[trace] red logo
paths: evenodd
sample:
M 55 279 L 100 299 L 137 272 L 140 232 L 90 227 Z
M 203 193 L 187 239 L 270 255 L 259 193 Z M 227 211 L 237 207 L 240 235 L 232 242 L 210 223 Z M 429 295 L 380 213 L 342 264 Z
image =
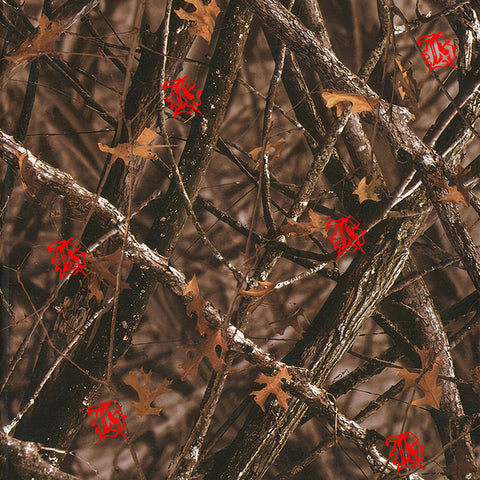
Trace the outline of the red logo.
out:
M 386 446 L 393 444 L 392 448 L 389 453 L 389 457 L 392 461 L 393 465 L 397 467 L 397 475 L 403 468 L 414 468 L 417 466 L 424 469 L 420 462 L 424 459 L 423 452 L 424 446 L 417 445 L 419 440 L 413 433 L 409 432 L 395 436 L 391 436 L 386 439 Z M 395 451 L 397 448 L 399 455 Z
M 166 97 L 166 102 L 169 103 L 169 107 L 174 111 L 174 119 L 180 113 L 190 113 L 194 110 L 201 114 L 197 107 L 201 104 L 200 97 L 202 91 L 195 89 L 196 83 L 191 80 L 187 75 L 185 77 L 175 80 L 163 82 L 163 92 L 170 88 L 170 92 Z
M 70 275 L 76 275 L 79 271 L 86 276 L 86 273 L 82 270 L 86 265 L 85 260 L 86 252 L 81 252 L 82 245 L 72 238 L 68 240 L 62 240 L 61 242 L 51 243 L 48 247 L 48 253 L 55 249 L 55 255 L 50 262 L 55 265 L 55 269 L 59 274 L 59 282 L 63 276 Z
M 121 413 L 121 407 L 112 400 L 108 402 L 104 402 L 98 405 L 93 405 L 88 408 L 87 414 L 89 415 L 94 411 L 96 414 L 96 418 L 91 421 L 91 426 L 95 427 L 95 433 L 99 435 L 99 444 L 104 437 L 115 437 L 119 434 L 125 438 L 127 438 L 123 432 L 126 428 L 126 425 L 124 419 L 128 416 Z
M 429 35 L 420 37 L 417 42 L 420 47 L 425 41 L 425 49 L 421 51 L 421 56 L 425 59 L 425 63 L 429 66 L 429 75 L 434 68 L 445 68 L 449 65 L 456 69 L 452 62 L 456 60 L 455 51 L 458 47 L 450 43 L 453 40 L 443 32 L 443 31 Z
M 330 236 L 329 239 L 334 245 L 334 249 L 338 249 L 338 258 L 345 252 L 354 252 L 358 249 L 365 253 L 361 246 L 365 244 L 365 241 L 363 235 L 367 232 L 357 227 L 359 226 L 359 222 L 351 216 L 347 216 L 338 220 L 332 220 L 327 223 L 327 232 L 332 226 L 335 230 L 335 233 Z

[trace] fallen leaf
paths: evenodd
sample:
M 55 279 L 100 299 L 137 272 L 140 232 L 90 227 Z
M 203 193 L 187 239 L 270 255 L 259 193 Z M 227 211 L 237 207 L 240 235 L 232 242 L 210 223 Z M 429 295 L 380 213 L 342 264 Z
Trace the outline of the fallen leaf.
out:
M 261 374 L 258 379 L 254 380 L 257 384 L 266 384 L 261 390 L 252 392 L 251 394 L 254 398 L 255 401 L 262 409 L 265 413 L 265 403 L 270 394 L 273 394 L 277 399 L 279 404 L 286 410 L 288 409 L 287 399 L 291 396 L 282 390 L 282 379 L 290 381 L 291 377 L 285 365 L 274 377 Z
M 139 371 L 143 374 L 145 382 L 143 386 L 140 386 L 137 373 L 132 370 L 124 380 L 125 383 L 133 387 L 136 391 L 139 398 L 139 402 L 133 401 L 129 401 L 135 408 L 135 415 L 139 416 L 152 415 L 158 415 L 163 408 L 157 407 L 152 407 L 151 404 L 156 398 L 158 396 L 168 391 L 168 387 L 173 381 L 165 379 L 160 383 L 162 384 L 150 392 L 149 385 L 152 372 L 145 373 L 142 367 Z
M 39 187 L 36 183 L 36 175 L 33 166 L 28 163 L 23 162 L 27 156 L 27 152 L 17 156 L 18 160 L 19 168 L 19 173 L 21 181 L 24 191 L 34 197 L 39 192 Z
M 189 27 L 189 32 L 192 36 L 199 35 L 209 43 L 210 43 L 212 34 L 214 30 L 216 18 L 221 11 L 214 0 L 212 0 L 207 6 L 200 0 L 185 0 L 189 3 L 193 4 L 196 8 L 195 12 L 189 13 L 182 9 L 174 10 L 178 17 L 184 20 L 193 21 L 197 23 L 193 26 Z
M 95 298 L 98 305 L 101 303 L 104 298 L 104 295 L 101 289 L 100 285 L 100 281 L 97 275 L 89 275 L 89 279 L 88 288 L 89 291 L 87 297 L 87 301 L 93 298 Z
M 451 186 L 447 185 L 446 187 L 449 193 L 443 197 L 439 198 L 439 201 L 448 202 L 452 202 L 465 207 L 468 207 L 469 203 L 468 204 L 464 196 L 460 191 L 459 193 L 457 186 Z
M 405 379 L 405 385 L 404 389 L 417 384 L 422 389 L 424 396 L 412 402 L 412 405 L 417 406 L 429 405 L 438 410 L 440 409 L 440 402 L 442 394 L 442 389 L 441 385 L 437 385 L 438 377 L 440 371 L 443 363 L 442 357 L 439 354 L 435 359 L 432 368 L 428 370 L 429 366 L 429 360 L 431 349 L 416 349 L 419 355 L 421 360 L 423 370 L 422 374 L 412 373 L 405 369 L 403 369 L 398 372 L 398 376 Z M 418 378 L 419 378 L 418 383 L 416 383 Z
M 240 290 L 240 295 L 251 297 L 263 297 L 268 293 L 274 290 L 276 284 L 271 282 L 265 281 L 258 281 L 258 286 L 252 289 L 246 290 Z
M 295 222 L 294 220 L 287 218 L 287 223 L 281 227 L 281 231 L 286 234 L 298 236 L 306 236 L 314 232 L 320 232 L 323 237 L 326 238 L 327 232 L 326 225 L 330 219 L 329 217 L 318 213 L 311 209 L 309 209 L 308 212 L 310 220 L 309 222 Z
M 100 150 L 106 153 L 111 153 L 114 161 L 118 158 L 122 158 L 126 166 L 130 162 L 132 153 L 134 155 L 149 159 L 155 159 L 155 154 L 149 149 L 154 148 L 170 147 L 167 145 L 150 145 L 150 142 L 158 135 L 154 131 L 146 127 L 139 136 L 133 143 L 122 143 L 114 147 L 110 147 L 102 143 L 97 143 Z
M 360 204 L 365 200 L 380 201 L 381 198 L 377 192 L 381 189 L 382 185 L 382 181 L 380 175 L 374 172 L 371 182 L 367 184 L 367 177 L 363 177 L 360 181 L 357 188 L 353 193 L 354 194 L 358 195 Z
M 277 160 L 280 156 L 286 142 L 283 138 L 274 143 L 267 144 L 265 150 L 265 154 L 267 154 L 271 151 L 273 151 L 272 155 L 269 158 L 270 162 Z M 249 152 L 249 154 L 253 160 L 257 160 L 256 167 L 255 165 L 255 170 L 259 170 L 261 166 L 262 162 L 262 158 L 259 158 L 261 154 L 263 147 L 258 147 Z
M 341 115 L 345 106 L 344 104 L 350 102 L 352 103 L 351 113 L 358 113 L 366 111 L 373 111 L 379 103 L 379 100 L 375 98 L 369 98 L 359 95 L 340 91 L 330 90 L 324 90 L 322 96 L 326 103 L 327 108 L 337 106 L 337 116 Z
M 110 272 L 110 268 L 114 266 L 117 268 L 122 254 L 122 251 L 119 247 L 114 253 L 96 258 L 92 253 L 87 254 L 85 258 L 87 260 L 88 268 L 97 274 L 99 278 L 105 280 L 111 287 L 116 288 L 116 273 L 114 274 Z M 124 256 L 122 260 L 122 268 L 126 268 L 132 265 L 134 263 Z M 127 282 L 120 280 L 120 290 L 132 288 Z
M 199 344 L 192 347 L 185 347 L 186 353 L 196 351 L 197 353 L 192 360 L 179 365 L 184 370 L 184 374 L 182 377 L 182 381 L 186 379 L 189 374 L 194 380 L 198 373 L 198 368 L 203 358 L 208 358 L 209 361 L 213 369 L 218 372 L 225 362 L 217 355 L 216 348 L 219 345 L 224 352 L 229 348 L 222 334 L 221 330 L 215 330 L 209 329 L 207 333 L 207 337 Z
M 209 330 L 209 325 L 204 315 L 203 309 L 204 301 L 200 294 L 198 285 L 195 274 L 187 285 L 186 289 L 182 293 L 182 295 L 187 298 L 187 313 L 190 317 L 194 312 L 196 315 L 197 327 L 197 331 L 202 335 L 207 334 Z
M 418 91 L 416 82 L 413 76 L 412 68 L 405 70 L 399 60 L 395 57 L 395 61 L 399 70 L 401 74 L 400 78 L 397 77 L 398 86 L 398 90 L 401 97 L 404 101 L 411 113 L 416 116 L 418 112 Z
M 42 14 L 39 20 L 39 24 L 32 37 L 24 41 L 13 54 L 5 57 L 5 58 L 14 63 L 18 64 L 22 62 L 42 55 L 55 53 L 55 42 L 58 41 L 63 30 L 62 26 L 54 22 L 51 22 L 46 15 Z

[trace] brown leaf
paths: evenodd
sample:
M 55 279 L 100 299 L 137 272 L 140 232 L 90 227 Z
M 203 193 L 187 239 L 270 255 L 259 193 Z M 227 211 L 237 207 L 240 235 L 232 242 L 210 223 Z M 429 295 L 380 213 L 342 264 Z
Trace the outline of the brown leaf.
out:
M 99 279 L 97 275 L 89 275 L 89 279 L 87 301 L 95 297 L 97 304 L 100 304 L 104 298 L 104 295 L 100 287 L 100 283 Z
M 464 170 L 457 166 L 456 170 L 456 174 L 454 178 L 455 182 L 455 186 L 450 186 L 446 179 L 441 179 L 430 173 L 428 177 L 436 187 L 447 189 L 448 190 L 448 194 L 440 198 L 439 201 L 450 201 L 462 206 L 468 207 L 470 203 L 470 195 L 468 189 L 463 184 L 465 176 L 469 169 L 468 168 Z
M 380 201 L 381 199 L 377 192 L 381 188 L 382 184 L 380 175 L 374 172 L 371 182 L 367 184 L 367 177 L 363 177 L 360 181 L 357 188 L 353 193 L 359 196 L 360 205 L 364 200 Z
M 379 103 L 379 100 L 375 98 L 369 98 L 359 95 L 340 91 L 330 90 L 324 90 L 322 96 L 326 103 L 327 108 L 337 106 L 337 116 L 341 115 L 345 107 L 345 103 L 350 102 L 352 103 L 351 113 L 358 113 L 366 111 L 373 111 Z
M 405 70 L 399 60 L 395 57 L 395 61 L 399 70 L 401 74 L 400 78 L 397 77 L 398 81 L 398 90 L 402 100 L 404 100 L 407 107 L 414 116 L 416 116 L 418 112 L 418 91 L 416 82 L 413 76 L 412 68 Z
M 303 307 L 298 307 L 292 314 L 286 315 L 275 321 L 270 323 L 273 326 L 274 332 L 282 336 L 288 327 L 292 327 L 295 333 L 297 339 L 301 339 L 305 331 L 301 326 L 298 319 L 301 316 L 308 321 L 304 311 Z
M 286 142 L 284 139 L 281 139 L 276 142 L 267 144 L 265 150 L 265 154 L 269 154 L 270 151 L 273 151 L 271 156 L 269 156 L 270 163 L 277 160 L 280 156 Z M 255 165 L 255 170 L 260 170 L 262 162 L 262 158 L 259 158 L 261 154 L 263 147 L 258 147 L 249 152 L 249 154 L 253 160 L 257 160 L 256 167 Z
M 429 366 L 429 360 L 431 349 L 421 349 L 417 351 L 421 359 L 423 371 L 423 374 L 415 374 L 405 369 L 403 369 L 398 372 L 398 376 L 404 378 L 406 383 L 404 389 L 415 384 L 419 376 L 418 386 L 423 390 L 424 396 L 412 402 L 412 405 L 417 406 L 429 405 L 436 409 L 440 410 L 440 402 L 442 394 L 442 390 L 441 385 L 437 385 L 438 377 L 440 371 L 442 367 L 443 361 L 440 355 L 436 357 L 432 368 L 428 370 Z
M 155 154 L 149 149 L 154 148 L 168 147 L 170 145 L 149 145 L 152 140 L 154 139 L 157 134 L 152 130 L 146 127 L 139 136 L 133 143 L 133 145 L 126 143 L 119 144 L 114 147 L 110 147 L 102 143 L 98 143 L 98 146 L 101 151 L 112 154 L 114 162 L 118 158 L 122 158 L 126 165 L 128 165 L 131 159 L 131 154 L 145 158 L 151 159 L 155 159 Z
M 469 203 L 461 192 L 459 191 L 458 190 L 457 186 L 453 186 L 446 185 L 445 189 L 447 189 L 449 193 L 440 198 L 439 197 L 439 201 L 448 202 L 452 202 L 465 207 L 468 207 Z
M 204 315 L 203 309 L 204 301 L 200 294 L 196 276 L 194 275 L 191 280 L 187 285 L 187 288 L 181 293 L 184 297 L 188 298 L 187 310 L 187 314 L 191 316 L 193 312 L 196 314 L 197 326 L 197 331 L 202 335 L 207 334 L 209 330 L 209 325 Z
M 88 264 L 88 268 L 97 274 L 99 278 L 105 280 L 111 287 L 116 288 L 116 273 L 114 274 L 110 272 L 110 268 L 114 266 L 117 268 L 121 258 L 122 252 L 119 247 L 114 253 L 100 257 L 96 257 L 91 253 L 87 254 L 85 258 Z M 132 265 L 133 262 L 124 256 L 122 260 L 122 268 L 126 268 Z M 127 282 L 120 280 L 120 290 L 132 288 Z
M 199 35 L 205 39 L 210 44 L 212 34 L 214 30 L 216 19 L 221 10 L 216 4 L 215 0 L 211 0 L 210 4 L 206 5 L 200 0 L 188 0 L 188 3 L 193 4 L 196 8 L 195 12 L 189 13 L 182 9 L 174 10 L 178 17 L 184 20 L 193 21 L 197 23 L 193 26 L 189 27 L 189 32 L 192 36 Z
M 139 402 L 133 401 L 129 401 L 135 408 L 135 415 L 139 416 L 152 415 L 158 415 L 163 408 L 157 407 L 152 407 L 151 404 L 155 399 L 158 396 L 168 391 L 168 387 L 173 381 L 165 379 L 160 383 L 162 384 L 150 392 L 149 385 L 152 372 L 145 373 L 142 367 L 139 371 L 144 375 L 145 384 L 141 387 L 136 373 L 132 370 L 124 380 L 125 383 L 133 387 L 136 391 L 139 398 Z
M 209 329 L 207 333 L 207 337 L 199 344 L 193 347 L 185 347 L 186 353 L 196 351 L 197 353 L 193 359 L 187 362 L 180 364 L 180 367 L 184 370 L 184 374 L 181 380 L 185 380 L 189 374 L 194 379 L 197 377 L 199 365 L 204 358 L 208 358 L 209 361 L 213 369 L 218 372 L 224 363 L 223 359 L 219 358 L 216 351 L 216 347 L 219 346 L 225 351 L 229 348 L 222 334 L 221 330 L 215 330 Z
M 274 290 L 276 284 L 271 282 L 265 281 L 258 281 L 258 286 L 253 289 L 239 291 L 240 295 L 251 297 L 262 297 Z
M 33 167 L 29 162 L 25 163 L 24 161 L 28 154 L 26 153 L 17 156 L 18 160 L 20 177 L 24 190 L 29 194 L 34 197 L 39 192 L 39 187 L 36 183 L 36 175 Z
M 311 209 L 309 209 L 308 212 L 310 218 L 310 222 L 295 222 L 294 220 L 287 218 L 287 224 L 281 227 L 281 231 L 286 234 L 298 236 L 306 236 L 314 232 L 320 232 L 323 237 L 326 238 L 327 232 L 326 225 L 330 219 L 329 217 L 318 213 Z
M 13 63 L 18 64 L 26 60 L 32 59 L 45 54 L 50 54 L 55 52 L 55 42 L 58 41 L 63 29 L 61 25 L 50 21 L 46 15 L 42 14 L 39 20 L 39 24 L 32 37 L 27 39 L 21 44 L 16 52 L 9 56 L 5 57 Z
M 274 394 L 277 399 L 279 404 L 286 410 L 288 409 L 287 399 L 291 396 L 282 390 L 282 379 L 291 380 L 291 377 L 285 365 L 274 377 L 261 374 L 258 379 L 254 380 L 257 384 L 266 384 L 261 390 L 253 392 L 250 395 L 254 396 L 255 401 L 262 409 L 265 413 L 265 403 L 270 394 Z

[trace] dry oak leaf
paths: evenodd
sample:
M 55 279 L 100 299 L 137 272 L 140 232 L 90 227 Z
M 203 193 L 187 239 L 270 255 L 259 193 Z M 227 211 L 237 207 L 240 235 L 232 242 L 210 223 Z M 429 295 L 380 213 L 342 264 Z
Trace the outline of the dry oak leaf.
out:
M 326 225 L 330 219 L 328 216 L 323 215 L 316 212 L 309 208 L 308 213 L 310 220 L 309 222 L 297 222 L 287 217 L 287 223 L 281 227 L 281 231 L 286 234 L 298 236 L 306 236 L 314 232 L 320 232 L 323 237 L 326 238 L 327 232 Z
M 155 159 L 155 154 L 149 149 L 167 147 L 170 145 L 150 145 L 150 142 L 156 137 L 157 133 L 149 128 L 145 128 L 139 136 L 133 143 L 133 145 L 126 143 L 119 144 L 114 147 L 110 147 L 102 143 L 98 143 L 98 146 L 101 151 L 112 154 L 114 162 L 117 158 L 121 158 L 127 166 L 131 159 L 131 154 L 149 159 Z
M 187 313 L 190 317 L 194 313 L 196 314 L 197 326 L 197 331 L 202 335 L 207 334 L 209 330 L 209 325 L 204 315 L 203 309 L 204 301 L 200 294 L 196 276 L 195 274 L 187 285 L 186 289 L 181 294 L 188 299 L 187 309 Z
M 142 367 L 139 371 L 143 374 L 145 382 L 143 386 L 140 386 L 136 372 L 132 370 L 124 380 L 125 383 L 133 387 L 136 391 L 139 398 L 139 402 L 133 401 L 129 401 L 135 408 L 135 415 L 139 416 L 152 415 L 158 415 L 163 408 L 157 407 L 152 407 L 151 404 L 155 399 L 158 396 L 168 391 L 168 386 L 173 382 L 170 380 L 164 379 L 160 386 L 150 391 L 149 385 L 152 372 L 145 373 Z
M 87 300 L 89 300 L 93 298 L 95 298 L 98 305 L 101 303 L 104 298 L 104 295 L 100 287 L 100 281 L 97 275 L 90 275 L 89 278 L 88 289 L 89 291 L 87 296 Z
M 252 289 L 246 290 L 240 290 L 240 295 L 251 297 L 263 297 L 268 293 L 274 290 L 276 283 L 265 281 L 258 281 L 258 286 Z
M 358 113 L 366 111 L 373 111 L 379 103 L 379 100 L 373 97 L 369 98 L 359 95 L 340 91 L 330 90 L 324 90 L 322 96 L 326 103 L 327 108 L 337 106 L 337 116 L 341 115 L 345 106 L 344 104 L 350 102 L 352 103 L 351 113 Z
M 411 113 L 415 116 L 418 112 L 418 93 L 417 84 L 413 76 L 412 68 L 405 70 L 399 60 L 395 57 L 395 61 L 400 72 L 401 76 L 398 80 L 398 89 L 400 96 L 407 106 Z
M 473 379 L 476 383 L 472 387 L 475 393 L 480 397 L 480 365 L 476 366 L 470 370 L 471 375 Z
M 17 156 L 18 160 L 19 170 L 20 179 L 25 192 L 34 197 L 39 191 L 39 187 L 36 183 L 36 175 L 33 167 L 29 162 L 25 163 L 24 161 L 28 154 L 26 152 Z
M 55 52 L 55 42 L 58 41 L 63 30 L 62 26 L 54 22 L 51 22 L 46 15 L 42 14 L 39 20 L 39 24 L 37 29 L 34 33 L 32 37 L 24 41 L 13 54 L 6 57 L 5 58 L 14 63 L 17 64 L 30 59 L 35 58 L 44 54 L 51 54 Z
M 469 200 L 468 203 L 464 195 L 458 190 L 457 186 L 452 186 L 446 185 L 445 189 L 447 189 L 449 193 L 443 197 L 439 198 L 439 201 L 448 202 L 453 202 L 457 204 L 466 207 L 470 206 L 469 205 Z
M 214 30 L 216 19 L 221 10 L 216 4 L 215 0 L 211 0 L 210 4 L 206 5 L 200 0 L 185 0 L 189 3 L 193 4 L 196 8 L 195 12 L 189 13 L 182 9 L 174 10 L 178 17 L 184 20 L 195 21 L 195 25 L 188 28 L 189 32 L 192 36 L 199 35 L 209 43 Z
M 470 203 L 470 195 L 468 189 L 463 184 L 466 174 L 469 170 L 468 168 L 464 170 L 457 166 L 455 178 L 455 186 L 450 186 L 446 179 L 440 179 L 434 175 L 429 174 L 428 177 L 436 187 L 447 189 L 448 190 L 448 194 L 440 198 L 439 201 L 450 201 L 462 206 L 468 207 Z
M 229 348 L 222 334 L 221 330 L 215 330 L 209 329 L 207 336 L 201 343 L 192 347 L 184 347 L 187 353 L 195 351 L 198 353 L 189 361 L 179 365 L 184 371 L 184 375 L 181 377 L 183 382 L 189 374 L 194 380 L 198 373 L 198 368 L 203 358 L 208 358 L 209 361 L 213 369 L 218 372 L 225 362 L 217 355 L 216 348 L 218 346 L 225 351 Z
M 284 139 L 281 139 L 276 142 L 267 144 L 265 148 L 265 155 L 272 151 L 272 155 L 269 156 L 270 162 L 277 160 L 280 156 L 286 142 Z M 263 147 L 258 147 L 249 152 L 249 154 L 253 160 L 257 160 L 256 167 L 255 165 L 255 170 L 259 170 L 261 166 L 262 160 L 260 157 Z
M 353 193 L 354 194 L 358 195 L 360 204 L 365 200 L 380 201 L 381 199 L 377 192 L 382 186 L 380 174 L 375 173 L 370 183 L 367 183 L 367 177 L 363 177 L 360 181 L 357 188 Z
M 275 321 L 270 323 L 274 330 L 274 332 L 282 336 L 288 327 L 292 327 L 295 332 L 296 339 L 301 339 L 306 330 L 301 326 L 299 321 L 299 317 L 302 317 L 309 323 L 304 310 L 303 307 L 298 307 L 295 311 L 288 315 L 286 315 Z
M 276 375 L 272 377 L 261 374 L 258 379 L 254 380 L 257 384 L 266 384 L 261 390 L 253 392 L 250 395 L 254 396 L 255 401 L 262 409 L 265 413 L 265 403 L 270 394 L 274 394 L 277 399 L 279 404 L 286 410 L 288 409 L 287 399 L 291 396 L 282 390 L 282 379 L 291 380 L 291 377 L 285 365 Z
M 429 365 L 430 349 L 419 349 L 417 351 L 421 359 L 423 371 L 422 374 L 415 374 L 405 369 L 403 369 L 398 372 L 398 376 L 405 379 L 405 385 L 404 389 L 414 385 L 419 376 L 418 386 L 423 390 L 424 396 L 412 402 L 412 405 L 417 406 L 429 405 L 438 410 L 440 409 L 440 402 L 442 394 L 442 389 L 441 385 L 437 385 L 438 377 L 440 371 L 443 363 L 442 357 L 439 354 L 435 359 L 432 368 L 428 371 Z
M 97 274 L 99 278 L 105 280 L 111 287 L 116 288 L 116 273 L 109 272 L 111 267 L 116 267 L 117 270 L 122 255 L 122 251 L 119 247 L 114 253 L 96 258 L 92 253 L 87 254 L 85 258 L 88 264 L 88 268 Z M 122 260 L 122 268 L 126 268 L 132 265 L 134 263 L 124 256 Z M 120 290 L 132 288 L 127 282 L 120 280 Z

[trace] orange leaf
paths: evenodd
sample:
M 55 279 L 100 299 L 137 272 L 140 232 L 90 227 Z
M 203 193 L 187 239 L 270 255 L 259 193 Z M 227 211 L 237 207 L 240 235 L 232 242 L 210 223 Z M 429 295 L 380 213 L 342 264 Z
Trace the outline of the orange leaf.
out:
M 139 402 L 133 401 L 129 401 L 135 408 L 135 414 L 138 416 L 153 415 L 158 415 L 163 408 L 157 407 L 152 407 L 151 404 L 155 399 L 158 396 L 168 391 L 168 387 L 173 381 L 165 379 L 160 383 L 162 384 L 150 392 L 149 385 L 152 372 L 145 373 L 142 367 L 139 371 L 144 375 L 145 385 L 140 386 L 137 375 L 133 370 L 129 372 L 128 376 L 124 379 L 125 383 L 133 387 L 136 391 L 139 398 Z
M 326 103 L 327 108 L 337 106 L 337 114 L 338 116 L 342 114 L 345 107 L 344 103 L 351 102 L 352 104 L 351 113 L 358 113 L 366 111 L 373 111 L 380 101 L 375 98 L 369 98 L 359 95 L 340 91 L 330 90 L 324 90 L 322 96 Z
M 358 195 L 360 204 L 366 200 L 379 201 L 381 200 L 380 196 L 376 193 L 382 186 L 380 174 L 374 173 L 371 182 L 367 184 L 367 177 L 362 178 L 353 194 Z
M 439 201 L 448 202 L 453 202 L 459 205 L 466 207 L 468 207 L 469 204 L 466 199 L 464 195 L 459 191 L 458 192 L 457 186 L 453 186 L 446 185 L 446 187 L 449 193 L 443 197 L 439 198 Z
M 442 394 L 442 389 L 441 385 L 437 385 L 438 377 L 440 371 L 442 367 L 443 361 L 440 355 L 437 356 L 431 369 L 427 370 L 429 367 L 429 358 L 431 350 L 429 349 L 421 349 L 417 351 L 421 359 L 422 365 L 424 372 L 421 374 L 412 373 L 405 369 L 400 370 L 398 373 L 399 376 L 405 379 L 405 387 L 404 389 L 414 385 L 418 378 L 418 386 L 422 389 L 424 396 L 412 402 L 412 405 L 417 406 L 429 405 L 436 409 L 440 410 L 440 402 Z
M 46 54 L 50 54 L 55 52 L 55 42 L 58 41 L 63 30 L 62 26 L 54 22 L 50 22 L 46 15 L 42 14 L 40 18 L 38 27 L 31 38 L 29 38 L 22 43 L 18 48 L 16 52 L 9 56 L 5 57 L 13 63 L 18 64 L 24 61 Z
M 88 264 L 88 268 L 96 273 L 99 277 L 107 282 L 111 287 L 116 288 L 116 274 L 110 273 L 110 268 L 114 266 L 118 268 L 122 252 L 119 247 L 114 253 L 100 257 L 96 257 L 91 253 L 87 254 L 85 258 L 86 258 Z M 124 256 L 122 260 L 122 268 L 131 266 L 133 262 Z M 120 280 L 120 291 L 127 288 L 130 289 L 130 285 L 126 282 Z
M 39 186 L 35 184 L 36 178 L 35 172 L 33 168 L 29 163 L 25 164 L 24 161 L 28 154 L 24 153 L 18 156 L 19 172 L 22 185 L 25 191 L 32 196 L 35 196 L 39 190 Z
M 397 75 L 398 90 L 401 97 L 405 102 L 408 108 L 415 117 L 418 112 L 418 91 L 416 82 L 413 76 L 412 68 L 405 70 L 399 60 L 396 57 L 395 60 L 397 67 L 401 74 L 399 79 Z
M 112 154 L 114 160 L 121 157 L 127 166 L 131 159 L 131 154 L 150 159 L 155 159 L 155 154 L 149 149 L 152 148 L 168 147 L 170 145 L 149 145 L 152 140 L 154 139 L 157 134 L 152 130 L 146 127 L 139 136 L 133 143 L 133 145 L 126 143 L 119 144 L 114 147 L 110 147 L 102 143 L 98 143 L 98 146 L 101 151 Z
M 181 380 L 185 380 L 189 374 L 194 379 L 197 377 L 199 365 L 204 358 L 208 358 L 209 361 L 213 369 L 218 372 L 225 362 L 217 354 L 216 347 L 220 346 L 222 350 L 226 351 L 228 349 L 228 345 L 222 335 L 221 330 L 216 330 L 208 329 L 207 336 L 203 341 L 203 342 L 193 347 L 185 347 L 186 352 L 198 351 L 198 352 L 193 359 L 187 362 L 180 364 L 180 367 L 184 370 L 184 374 Z
M 267 144 L 265 150 L 265 154 L 270 154 L 268 153 L 273 150 L 271 158 L 269 155 L 270 162 L 278 159 L 280 156 L 286 142 L 283 138 L 274 143 Z M 249 152 L 249 154 L 253 160 L 257 160 L 256 167 L 255 165 L 255 170 L 259 170 L 261 166 L 262 160 L 260 157 L 263 147 L 258 147 Z
M 188 298 L 187 314 L 191 316 L 194 312 L 196 315 L 197 325 L 197 329 L 200 334 L 203 335 L 208 333 L 209 329 L 208 323 L 204 315 L 203 308 L 204 303 L 203 299 L 200 294 L 198 285 L 195 274 L 187 285 L 187 288 L 181 293 L 184 297 Z
M 241 290 L 239 293 L 244 296 L 253 297 L 262 297 L 266 295 L 268 293 L 274 290 L 276 284 L 271 282 L 265 281 L 258 281 L 258 286 L 252 289 L 246 290 Z
M 199 35 L 205 39 L 210 44 L 212 34 L 214 30 L 216 19 L 221 10 L 216 4 L 215 0 L 211 0 L 210 4 L 206 5 L 200 0 L 185 0 L 192 4 L 197 8 L 194 12 L 190 13 L 182 9 L 174 10 L 178 17 L 184 20 L 193 21 L 197 23 L 193 26 L 189 27 L 189 32 L 192 36 Z
M 287 399 L 291 397 L 289 394 L 283 391 L 281 387 L 282 383 L 282 379 L 291 380 L 291 377 L 285 365 L 276 375 L 272 377 L 261 374 L 258 379 L 254 380 L 257 384 L 266 384 L 261 390 L 253 392 L 250 395 L 254 396 L 255 401 L 262 409 L 265 413 L 265 403 L 270 394 L 274 394 L 277 399 L 279 404 L 286 410 L 288 409 Z
M 326 237 L 327 233 L 326 225 L 330 219 L 328 216 L 323 215 L 316 212 L 309 208 L 308 213 L 310 218 L 310 222 L 295 222 L 294 220 L 287 218 L 287 223 L 280 228 L 283 233 L 298 236 L 306 236 L 314 232 L 320 232 L 323 237 Z

